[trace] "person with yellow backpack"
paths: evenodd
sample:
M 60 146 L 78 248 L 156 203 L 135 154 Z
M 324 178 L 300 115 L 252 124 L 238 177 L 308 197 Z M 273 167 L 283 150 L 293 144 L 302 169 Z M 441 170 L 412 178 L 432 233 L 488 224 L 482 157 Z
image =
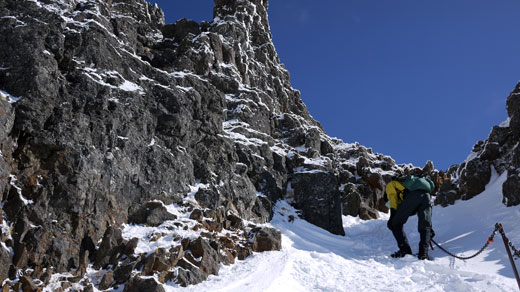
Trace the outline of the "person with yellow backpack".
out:
M 420 235 L 418 258 L 421 260 L 429 259 L 428 252 L 429 243 L 434 234 L 432 227 L 432 204 L 430 195 L 433 194 L 436 185 L 429 178 L 414 176 L 407 176 L 400 179 L 395 179 L 389 182 L 386 187 L 386 191 L 388 202 L 390 206 L 390 217 L 388 221 L 387 226 L 392 232 L 397 242 L 399 250 L 390 255 L 394 258 L 400 258 L 412 253 L 411 249 L 404 231 L 404 225 L 410 216 L 417 214 L 418 218 L 418 231 Z

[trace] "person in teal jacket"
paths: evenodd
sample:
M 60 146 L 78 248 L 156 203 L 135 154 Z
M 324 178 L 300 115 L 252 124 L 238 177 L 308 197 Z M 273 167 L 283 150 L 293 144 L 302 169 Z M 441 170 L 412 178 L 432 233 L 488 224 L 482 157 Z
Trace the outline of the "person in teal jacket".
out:
M 432 206 L 430 194 L 434 191 L 435 187 L 434 183 L 430 179 L 416 176 L 408 176 L 400 180 L 394 180 L 388 183 L 386 187 L 386 192 L 388 200 L 390 204 L 390 218 L 387 225 L 392 232 L 397 242 L 399 250 L 392 254 L 391 257 L 400 258 L 412 253 L 411 249 L 404 231 L 404 225 L 410 216 L 417 214 L 419 219 L 418 224 L 418 230 L 420 234 L 419 250 L 418 257 L 420 260 L 428 259 L 428 247 L 430 241 L 433 236 L 432 221 Z

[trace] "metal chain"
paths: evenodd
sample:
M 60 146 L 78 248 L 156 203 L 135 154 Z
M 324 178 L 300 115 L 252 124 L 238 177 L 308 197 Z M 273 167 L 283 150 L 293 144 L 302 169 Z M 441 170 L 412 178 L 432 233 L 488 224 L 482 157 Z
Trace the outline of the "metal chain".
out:
M 488 240 L 484 245 L 478 252 L 473 255 L 465 257 L 461 256 L 458 256 L 452 253 L 445 249 L 435 241 L 432 239 L 431 241 L 440 249 L 449 255 L 453 257 L 458 259 L 465 260 L 473 258 L 477 256 L 483 252 L 490 244 L 494 239 L 495 236 L 497 232 L 500 229 L 497 224 L 492 234 L 488 239 Z M 515 253 L 516 255 L 516 251 L 515 249 Z
M 513 256 L 515 260 L 519 259 L 520 257 L 520 250 L 516 249 L 515 247 L 506 235 L 505 232 L 501 227 L 498 222 L 496 225 L 496 229 L 500 230 L 499 231 L 503 237 L 503 238 L 507 240 L 507 244 L 513 251 Z

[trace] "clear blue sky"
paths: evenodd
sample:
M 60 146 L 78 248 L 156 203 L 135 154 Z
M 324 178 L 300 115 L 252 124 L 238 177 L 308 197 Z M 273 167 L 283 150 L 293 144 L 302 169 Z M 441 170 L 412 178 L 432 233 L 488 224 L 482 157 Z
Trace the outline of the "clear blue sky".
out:
M 438 169 L 445 170 L 452 164 L 464 161 L 476 141 L 486 139 L 493 125 L 499 124 L 507 118 L 505 107 L 506 97 L 520 79 L 520 39 L 518 35 L 520 28 L 520 0 L 491 1 L 487 0 L 379 0 L 270 0 L 269 16 L 274 43 L 282 62 L 290 72 L 293 87 L 301 91 L 303 100 L 314 118 L 320 121 L 328 134 L 348 142 L 357 141 L 377 152 L 392 156 L 399 163 L 411 163 L 422 167 L 427 160 L 432 160 Z M 213 0 L 155 0 L 165 12 L 167 24 L 184 17 L 198 21 L 212 19 Z

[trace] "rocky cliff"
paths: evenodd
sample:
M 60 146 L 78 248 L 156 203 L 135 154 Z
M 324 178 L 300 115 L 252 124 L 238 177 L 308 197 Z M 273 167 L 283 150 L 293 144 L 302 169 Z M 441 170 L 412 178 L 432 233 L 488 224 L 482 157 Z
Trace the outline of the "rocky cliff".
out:
M 507 98 L 506 106 L 507 106 L 508 119 L 499 125 L 493 127 L 487 139 L 483 141 L 479 141 L 475 144 L 471 153 L 463 163 L 451 166 L 443 176 L 451 178 L 444 182 L 440 180 L 440 187 L 438 195 L 435 202 L 444 206 L 452 204 L 458 199 L 467 200 L 483 192 L 494 171 L 500 175 L 507 171 L 507 179 L 503 186 L 503 203 L 507 206 L 514 206 L 520 204 L 520 151 L 519 145 L 520 139 L 520 82 Z
M 230 264 L 253 253 L 280 248 L 280 233 L 261 224 L 270 221 L 276 200 L 285 199 L 299 209 L 303 218 L 333 233 L 343 235 L 341 214 L 359 216 L 365 219 L 377 218 L 379 211 L 387 212 L 383 198 L 385 182 L 398 172 L 428 174 L 450 186 L 450 190 L 473 191 L 471 182 L 465 190 L 463 177 L 472 177 L 470 162 L 485 161 L 486 154 L 467 163 L 460 180 L 451 184 L 448 174 L 435 172 L 431 163 L 421 169 L 408 165 L 397 165 L 390 157 L 374 153 L 368 148 L 329 137 L 312 117 L 301 100 L 299 92 L 291 87 L 289 74 L 280 63 L 271 38 L 267 14 L 267 0 L 215 0 L 214 21 L 198 23 L 185 19 L 165 25 L 162 10 L 142 0 L 0 0 L 0 214 L 1 234 L 0 281 L 7 287 L 30 289 L 45 287 L 56 290 L 71 288 L 90 291 L 125 285 L 124 291 L 164 291 L 157 281 L 186 285 L 200 282 L 211 274 L 218 274 L 219 264 Z M 511 127 L 496 129 L 497 140 L 505 129 L 513 129 L 517 118 L 512 114 Z M 515 135 L 497 146 L 514 144 Z M 511 171 L 511 189 L 518 185 Z M 514 97 L 507 104 L 514 111 Z

